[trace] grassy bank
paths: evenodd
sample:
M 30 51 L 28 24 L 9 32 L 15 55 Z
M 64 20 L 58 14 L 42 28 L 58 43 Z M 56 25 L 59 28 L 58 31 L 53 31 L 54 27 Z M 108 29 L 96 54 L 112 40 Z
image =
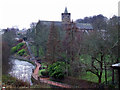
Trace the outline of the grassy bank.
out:
M 2 85 L 8 89 L 10 88 L 11 89 L 15 89 L 16 87 L 16 90 L 19 88 L 21 89 L 25 89 L 30 88 L 30 89 L 43 88 L 50 88 L 50 86 L 46 84 L 42 83 L 39 83 L 37 86 L 37 84 L 30 86 L 31 85 L 27 82 L 23 82 L 23 81 L 13 77 L 9 75 L 4 75 L 2 76 L 3 82 L 3 84 Z
M 2 85 L 6 87 L 7 88 L 13 88 L 18 87 L 29 86 L 29 83 L 27 82 L 23 82 L 23 81 L 9 75 L 2 75 Z
M 80 76 L 80 80 L 81 79 L 93 82 L 98 83 L 98 77 L 94 74 L 90 72 L 86 72 L 86 73 Z M 108 74 L 109 76 L 107 77 L 107 81 L 111 81 L 112 80 L 112 76 L 110 76 L 111 73 L 109 70 Z M 105 81 L 105 72 L 103 70 L 102 79 L 102 83 L 106 82 Z
M 17 55 L 15 56 L 16 55 L 12 56 L 12 58 L 17 59 L 19 59 L 21 61 L 25 61 L 30 63 L 35 66 L 35 64 L 32 60 L 31 62 L 30 60 L 20 56 Z

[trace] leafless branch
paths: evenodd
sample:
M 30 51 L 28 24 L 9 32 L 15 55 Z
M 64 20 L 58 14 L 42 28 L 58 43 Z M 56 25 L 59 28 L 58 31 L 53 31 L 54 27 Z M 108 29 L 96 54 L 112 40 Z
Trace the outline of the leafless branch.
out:
M 93 71 L 90 69 L 86 70 L 88 73 L 88 71 L 98 76 L 99 76 L 98 72 Z

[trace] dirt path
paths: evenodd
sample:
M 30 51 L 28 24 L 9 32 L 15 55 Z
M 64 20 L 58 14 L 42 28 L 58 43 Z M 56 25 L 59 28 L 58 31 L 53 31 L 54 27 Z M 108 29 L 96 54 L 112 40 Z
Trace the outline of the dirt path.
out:
M 42 82 L 52 85 L 64 88 L 72 88 L 72 86 L 65 84 L 53 81 L 51 81 L 47 78 L 48 79 L 44 78 L 39 78 L 40 82 Z
M 40 64 L 35 61 L 35 63 L 37 66 L 35 70 L 34 69 L 34 74 L 37 75 L 38 75 L 39 69 L 41 66 L 41 64 Z
M 40 64 L 35 61 L 36 66 L 37 65 L 32 75 L 37 81 L 38 79 L 38 75 L 39 69 L 41 66 L 41 64 Z

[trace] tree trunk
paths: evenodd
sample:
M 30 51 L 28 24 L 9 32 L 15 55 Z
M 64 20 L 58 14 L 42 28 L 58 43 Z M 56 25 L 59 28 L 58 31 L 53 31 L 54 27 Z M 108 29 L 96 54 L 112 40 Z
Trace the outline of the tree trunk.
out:
M 112 67 L 112 84 L 114 84 L 114 69 Z M 112 60 L 112 65 L 113 63 L 113 58 Z
M 115 79 L 118 83 L 119 82 L 118 79 L 119 79 L 119 75 L 117 71 L 115 71 Z M 118 56 L 116 62 L 117 63 L 119 63 L 118 60 L 119 62 L 118 58 Z
M 102 53 L 101 58 L 100 67 L 101 71 L 100 69 L 99 81 L 99 84 L 101 84 L 101 81 L 103 69 L 103 59 L 104 55 Z
M 101 84 L 101 76 L 99 76 L 98 79 L 99 84 Z
M 114 69 L 112 69 L 112 84 L 114 84 Z
M 106 63 L 104 61 L 104 65 L 105 75 L 105 82 L 107 86 L 107 74 Z

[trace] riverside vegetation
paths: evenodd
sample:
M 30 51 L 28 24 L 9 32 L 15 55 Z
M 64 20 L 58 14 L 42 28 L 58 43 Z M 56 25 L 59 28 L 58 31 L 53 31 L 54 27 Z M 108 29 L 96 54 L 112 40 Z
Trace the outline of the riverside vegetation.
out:
M 106 87 L 115 88 L 119 87 L 117 85 L 118 81 L 117 72 L 113 70 L 110 66 L 114 63 L 118 63 L 120 60 L 118 53 L 119 46 L 118 39 L 118 30 L 119 26 L 118 23 L 120 19 L 119 17 L 115 16 L 109 19 L 102 15 L 98 15 L 90 17 L 86 17 L 83 19 L 78 19 L 77 22 L 82 23 L 91 23 L 95 29 L 94 32 L 89 33 L 89 35 L 85 33 L 81 34 L 80 33 L 80 37 L 77 37 L 74 28 L 71 28 L 71 32 L 67 33 L 62 28 L 62 27 L 55 25 L 54 22 L 50 25 L 46 25 L 40 21 L 39 20 L 36 24 L 32 23 L 30 28 L 28 29 L 26 34 L 24 35 L 20 34 L 19 35 L 22 39 L 25 35 L 27 37 L 27 40 L 30 44 L 31 49 L 37 59 L 41 60 L 42 68 L 39 72 L 39 75 L 45 77 L 50 77 L 52 81 L 53 80 L 54 80 L 67 83 L 73 85 L 77 87 L 82 87 L 82 82 L 84 82 L 83 88 L 87 87 L 89 88 L 91 84 L 90 83 L 94 84 L 97 88 L 96 84 L 96 82 L 99 88 L 103 86 Z M 9 57 L 11 53 L 15 53 L 15 55 L 20 55 L 20 56 L 29 58 L 29 55 L 27 49 L 25 48 L 25 44 L 21 43 L 17 44 L 13 38 L 16 36 L 15 31 L 13 31 L 7 30 L 3 35 L 3 40 L 2 44 L 4 44 L 3 51 L 8 55 L 7 58 Z M 3 56 L 4 60 L 4 64 L 3 66 L 7 65 L 8 67 L 8 58 L 7 60 L 5 56 Z M 101 32 L 100 30 L 105 30 L 105 32 Z M 76 39 L 79 38 L 82 37 L 81 39 Z M 93 77 L 92 79 L 90 78 Z

